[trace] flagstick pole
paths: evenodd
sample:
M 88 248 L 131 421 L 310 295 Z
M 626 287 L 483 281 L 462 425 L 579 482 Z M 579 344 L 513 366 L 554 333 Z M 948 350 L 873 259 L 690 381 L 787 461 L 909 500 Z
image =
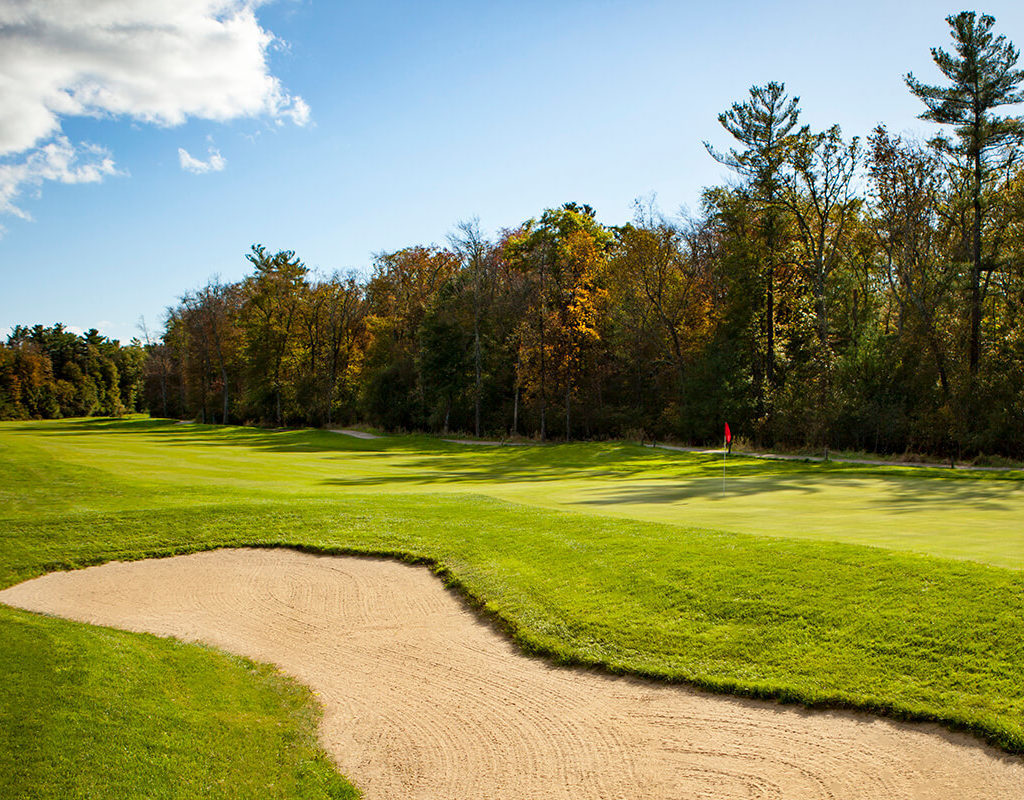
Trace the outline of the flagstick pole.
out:
M 728 447 L 726 443 L 723 448 L 723 472 L 722 491 L 723 495 L 725 494 L 726 480 L 726 462 L 728 451 Z

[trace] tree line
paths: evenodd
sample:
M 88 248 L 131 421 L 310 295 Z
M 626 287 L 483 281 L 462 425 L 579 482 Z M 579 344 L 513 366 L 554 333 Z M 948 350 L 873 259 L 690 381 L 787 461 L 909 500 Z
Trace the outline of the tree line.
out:
M 93 329 L 79 335 L 57 324 L 52 326 L 15 327 L 4 343 L 0 341 L 0 419 L 51 418 L 98 415 L 117 416 L 145 409 L 142 392 L 147 354 L 139 341 L 124 347 Z
M 363 422 L 393 430 L 463 431 L 485 436 L 669 438 L 695 442 L 717 442 L 724 422 L 756 444 L 828 447 L 890 452 L 910 450 L 957 456 L 986 452 L 1024 457 L 1024 173 L 1020 161 L 1024 132 L 1020 119 L 996 111 L 1024 100 L 1017 50 L 995 31 L 992 17 L 966 12 L 948 18 L 953 49 L 931 51 L 946 83 L 931 86 L 907 74 L 907 87 L 924 105 L 922 116 L 949 131 L 926 142 L 911 141 L 879 125 L 866 140 L 846 137 L 837 125 L 820 132 L 800 123 L 800 102 L 775 81 L 755 88 L 718 118 L 735 143 L 724 152 L 708 144 L 709 155 L 733 170 L 734 181 L 704 190 L 700 211 L 669 220 L 650 199 L 637 201 L 631 223 L 605 226 L 590 206 L 567 203 L 487 238 L 476 221 L 461 222 L 444 246 L 414 246 L 375 256 L 368 277 L 313 274 L 292 251 L 251 247 L 249 276 L 235 283 L 212 282 L 183 296 L 169 311 L 161 338 L 144 346 L 144 402 L 152 413 L 215 422 L 324 425 Z

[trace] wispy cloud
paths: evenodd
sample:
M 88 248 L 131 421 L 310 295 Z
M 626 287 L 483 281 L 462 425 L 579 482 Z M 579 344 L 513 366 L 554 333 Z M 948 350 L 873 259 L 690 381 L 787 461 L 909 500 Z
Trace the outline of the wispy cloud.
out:
M 111 153 L 86 145 L 74 145 L 61 133 L 61 119 L 70 116 L 121 117 L 162 126 L 175 126 L 193 118 L 221 121 L 263 115 L 282 123 L 307 124 L 311 112 L 303 98 L 290 94 L 268 68 L 268 51 L 276 38 L 259 25 L 254 12 L 259 0 L 177 0 L 168 3 L 149 0 L 112 0 L 68 3 L 64 0 L 4 0 L 0 5 L 0 169 L 0 213 L 24 215 L 13 202 L 24 189 L 48 180 L 67 182 L 97 181 L 116 171 Z M 224 159 L 220 158 L 193 162 L 207 165 L 207 171 L 222 168 Z M 51 169 L 54 158 L 72 166 Z
M 208 153 L 209 158 L 205 161 L 193 157 L 186 149 L 178 147 L 179 161 L 182 169 L 197 174 L 203 174 L 209 172 L 213 172 L 222 171 L 226 165 L 226 161 L 217 149 L 210 147 Z
M 76 148 L 65 136 L 58 135 L 51 141 L 30 151 L 25 158 L 13 163 L 0 163 L 0 214 L 9 214 L 25 219 L 30 219 L 30 215 L 15 205 L 14 200 L 28 188 L 39 188 L 44 181 L 55 181 L 68 184 L 100 182 L 105 176 L 117 174 L 117 170 L 113 158 L 106 149 L 93 145 L 83 145 Z

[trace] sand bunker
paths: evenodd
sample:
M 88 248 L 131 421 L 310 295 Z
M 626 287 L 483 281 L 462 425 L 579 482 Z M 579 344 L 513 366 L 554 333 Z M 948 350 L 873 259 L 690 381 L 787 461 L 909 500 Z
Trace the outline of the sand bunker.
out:
M 340 434 L 364 440 L 370 440 L 382 438 L 380 436 L 363 431 L 344 429 L 327 429 L 333 433 Z
M 364 789 L 367 800 L 470 799 L 702 798 L 880 798 L 1024 798 L 1024 762 L 937 727 L 901 724 L 856 714 L 811 712 L 772 704 L 711 696 L 681 688 L 554 667 L 523 655 L 449 593 L 428 570 L 385 560 L 313 556 L 285 550 L 223 550 L 168 559 L 109 564 L 75 572 L 51 574 L 0 592 L 1 602 L 98 624 L 200 641 L 255 659 L 275 663 L 316 691 L 325 709 L 320 737 L 342 771 Z

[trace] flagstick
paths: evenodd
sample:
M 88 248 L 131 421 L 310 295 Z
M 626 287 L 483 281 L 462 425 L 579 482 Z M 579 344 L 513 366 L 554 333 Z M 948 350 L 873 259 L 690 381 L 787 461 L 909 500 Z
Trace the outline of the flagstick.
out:
M 724 445 L 723 454 L 723 472 L 722 491 L 723 495 L 725 494 L 726 480 L 726 462 L 728 451 L 727 445 Z

